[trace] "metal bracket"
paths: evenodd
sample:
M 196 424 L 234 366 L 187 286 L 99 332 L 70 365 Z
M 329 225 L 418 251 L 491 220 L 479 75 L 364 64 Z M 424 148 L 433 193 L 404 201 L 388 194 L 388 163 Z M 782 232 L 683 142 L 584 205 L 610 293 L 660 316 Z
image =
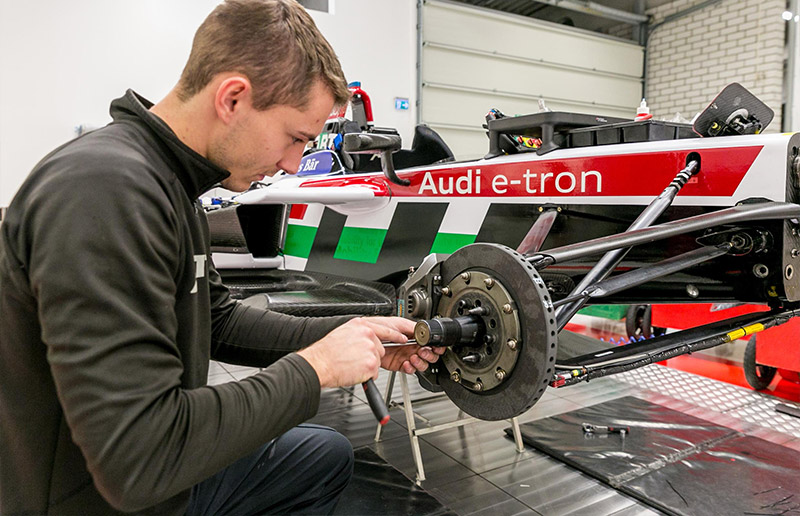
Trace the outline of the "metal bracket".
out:
M 407 375 L 401 373 L 400 377 L 403 402 L 403 409 L 406 420 L 411 448 L 416 470 L 416 484 L 419 485 L 426 480 L 423 461 L 419 441 L 420 436 L 481 421 L 472 417 L 463 417 L 464 413 L 460 409 L 457 419 L 449 422 L 417 429 L 408 384 Z M 518 418 L 514 417 L 509 420 L 512 426 L 512 433 L 514 438 L 516 451 L 521 454 L 524 449 Z M 392 408 L 390 403 L 397 372 L 392 372 L 388 381 L 385 393 L 385 400 L 387 407 Z M 379 424 L 376 429 L 374 441 L 379 443 L 383 427 Z M 439 396 L 421 401 L 429 401 L 433 399 L 439 400 Z

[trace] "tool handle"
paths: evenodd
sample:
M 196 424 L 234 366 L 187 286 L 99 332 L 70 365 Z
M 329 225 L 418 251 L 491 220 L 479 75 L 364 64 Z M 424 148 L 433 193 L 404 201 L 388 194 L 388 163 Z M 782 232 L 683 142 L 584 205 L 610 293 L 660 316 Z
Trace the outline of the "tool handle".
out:
M 387 407 L 377 387 L 371 378 L 362 384 L 370 407 L 380 425 L 385 425 L 390 419 Z

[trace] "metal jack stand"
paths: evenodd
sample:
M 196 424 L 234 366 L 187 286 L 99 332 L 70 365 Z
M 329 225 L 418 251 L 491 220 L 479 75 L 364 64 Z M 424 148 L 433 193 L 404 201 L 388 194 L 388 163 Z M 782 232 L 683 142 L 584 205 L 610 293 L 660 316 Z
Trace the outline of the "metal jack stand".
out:
M 447 429 L 466 425 L 478 421 L 475 417 L 463 417 L 463 411 L 459 411 L 458 419 L 450 422 L 419 429 L 416 428 L 415 417 L 409 392 L 406 374 L 400 375 L 403 403 L 403 408 L 405 415 L 412 452 L 417 471 L 416 482 L 418 484 L 426 480 L 419 442 L 419 436 Z M 514 417 L 509 420 L 511 424 L 517 452 L 522 453 L 524 449 L 518 418 Z M 397 373 L 392 372 L 387 385 L 384 400 L 388 408 L 391 400 L 395 380 Z M 379 423 L 375 436 L 375 442 L 380 441 L 382 427 Z

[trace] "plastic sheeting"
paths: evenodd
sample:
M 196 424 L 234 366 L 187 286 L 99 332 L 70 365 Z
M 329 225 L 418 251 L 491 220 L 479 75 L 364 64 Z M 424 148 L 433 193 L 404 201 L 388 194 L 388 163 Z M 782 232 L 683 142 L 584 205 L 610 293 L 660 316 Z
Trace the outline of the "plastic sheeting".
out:
M 342 495 L 334 514 L 347 515 L 405 515 L 434 516 L 455 515 L 455 514 L 388 464 L 372 450 L 368 448 L 360 448 L 354 451 L 355 459 L 353 479 Z
M 761 515 L 800 514 L 800 452 L 795 451 L 634 397 L 626 397 L 571 412 L 521 425 L 523 438 L 526 443 L 586 473 L 617 489 L 669 514 L 692 515 Z M 582 423 L 607 426 L 630 427 L 630 433 L 595 434 L 583 432 Z

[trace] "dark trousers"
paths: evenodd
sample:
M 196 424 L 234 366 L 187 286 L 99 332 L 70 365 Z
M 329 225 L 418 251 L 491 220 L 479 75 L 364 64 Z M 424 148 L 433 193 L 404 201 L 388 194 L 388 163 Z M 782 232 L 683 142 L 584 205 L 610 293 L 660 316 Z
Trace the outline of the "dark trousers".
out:
M 291 430 L 260 448 L 256 453 L 241 459 L 193 488 L 187 512 L 188 516 L 212 515 L 301 514 L 331 514 L 341 493 L 350 481 L 353 469 L 353 451 L 350 442 L 335 430 L 317 425 L 303 424 Z

